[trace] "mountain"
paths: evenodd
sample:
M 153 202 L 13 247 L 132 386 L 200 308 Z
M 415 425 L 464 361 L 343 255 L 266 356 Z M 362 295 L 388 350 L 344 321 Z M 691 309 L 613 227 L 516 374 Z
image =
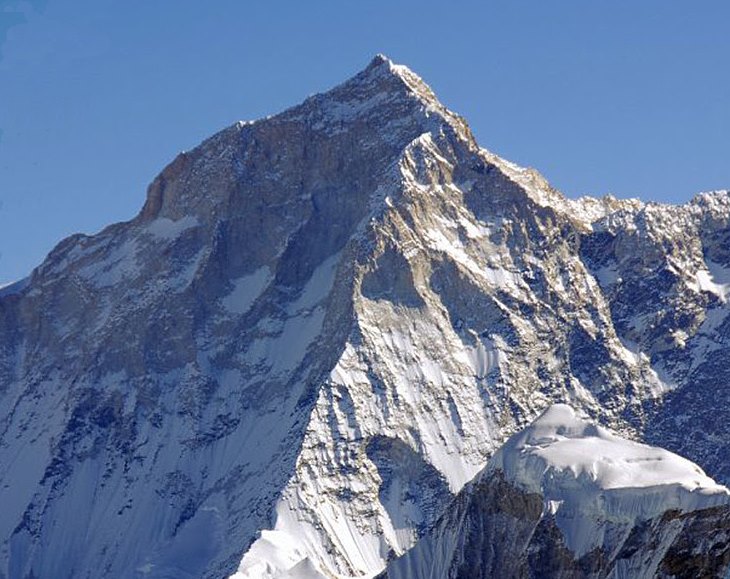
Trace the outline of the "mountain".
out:
M 579 418 L 568 405 L 553 405 L 523 431 L 512 436 L 490 460 L 484 470 L 462 490 L 431 530 L 406 554 L 389 564 L 383 578 L 393 579 L 417 577 L 427 579 L 513 577 L 593 578 L 724 577 L 730 572 L 730 490 L 718 485 L 694 464 L 670 452 L 620 438 L 603 428 Z
M 425 534 L 501 444 L 554 402 L 564 402 L 623 436 L 665 447 L 694 461 L 718 482 L 730 482 L 728 356 L 727 285 L 730 281 L 730 194 L 703 194 L 681 208 L 607 198 L 567 200 L 533 170 L 520 168 L 479 147 L 463 119 L 447 110 L 416 74 L 379 55 L 354 78 L 281 114 L 254 122 L 238 122 L 176 158 L 151 184 L 139 215 L 92 236 L 76 235 L 61 242 L 28 278 L 0 292 L 0 577 L 257 577 L 373 576 Z

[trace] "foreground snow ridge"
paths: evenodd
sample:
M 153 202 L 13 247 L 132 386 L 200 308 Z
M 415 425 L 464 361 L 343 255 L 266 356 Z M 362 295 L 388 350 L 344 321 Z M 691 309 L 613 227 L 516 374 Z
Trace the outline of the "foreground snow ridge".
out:
M 617 579 L 652 579 L 658 577 L 727 577 L 730 555 L 730 491 L 712 480 L 695 464 L 666 450 L 626 440 L 580 417 L 572 407 L 560 403 L 550 407 L 524 430 L 512 436 L 490 460 L 484 470 L 459 494 L 432 528 L 405 555 L 390 562 L 378 579 L 474 579 L 495 577 Z
M 592 488 L 604 490 L 625 489 L 644 489 L 657 486 L 678 487 L 687 493 L 675 492 L 674 496 L 683 498 L 676 508 L 693 509 L 696 497 L 718 494 L 723 495 L 730 494 L 727 488 L 714 482 L 696 464 L 669 451 L 624 439 L 604 428 L 579 417 L 571 407 L 565 404 L 555 404 L 549 408 L 528 427 L 508 440 L 492 459 L 488 471 L 502 470 L 507 479 L 532 492 L 550 493 L 563 488 L 571 480 L 570 488 Z
M 584 524 L 598 517 L 615 521 L 635 521 L 654 517 L 669 510 L 692 511 L 728 503 L 730 491 L 707 476 L 701 468 L 692 462 L 664 449 L 650 446 L 621 438 L 602 427 L 582 418 L 569 405 L 557 404 L 550 407 L 526 429 L 510 438 L 494 456 L 481 476 L 482 480 L 500 470 L 506 479 L 524 490 L 542 495 L 547 509 L 553 512 L 570 548 L 579 556 L 593 547 L 596 539 Z

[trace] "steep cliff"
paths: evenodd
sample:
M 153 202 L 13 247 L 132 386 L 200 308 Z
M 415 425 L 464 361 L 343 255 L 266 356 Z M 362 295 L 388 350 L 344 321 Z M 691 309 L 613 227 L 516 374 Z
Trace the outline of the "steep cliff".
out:
M 726 324 L 726 244 L 730 207 L 727 192 L 701 196 L 685 207 L 669 208 L 611 199 L 568 201 L 533 170 L 521 169 L 478 146 L 463 119 L 446 109 L 415 73 L 380 56 L 349 81 L 274 117 L 233 125 L 175 159 L 152 183 L 140 215 L 91 236 L 77 235 L 62 241 L 28 279 L 0 291 L 0 577 L 261 577 L 293 574 L 353 577 L 380 573 L 391 554 L 401 555 L 425 532 L 504 440 L 553 402 L 565 401 L 622 434 L 680 451 L 722 482 L 730 480 L 727 451 Z

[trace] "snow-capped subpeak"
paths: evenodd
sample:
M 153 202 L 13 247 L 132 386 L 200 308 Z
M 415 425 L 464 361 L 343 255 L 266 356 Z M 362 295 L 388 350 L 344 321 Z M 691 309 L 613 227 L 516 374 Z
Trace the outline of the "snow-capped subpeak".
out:
M 510 438 L 490 460 L 481 478 L 501 472 L 507 481 L 528 492 L 541 494 L 565 535 L 568 546 L 576 553 L 583 554 L 600 543 L 602 530 L 595 528 L 592 522 L 597 518 L 625 521 L 637 521 L 653 518 L 669 510 L 691 511 L 721 504 L 730 504 L 730 491 L 706 475 L 699 466 L 686 459 L 666 450 L 622 438 L 603 427 L 582 418 L 568 405 L 557 404 L 550 407 L 526 429 Z
M 644 489 L 657 486 L 678 487 L 689 493 L 675 493 L 673 488 L 665 507 L 678 501 L 676 508 L 693 509 L 698 496 L 721 495 L 726 498 L 730 493 L 726 487 L 717 484 L 692 462 L 666 450 L 624 439 L 604 428 L 579 417 L 573 408 L 564 404 L 556 404 L 550 407 L 527 428 L 510 439 L 490 461 L 490 471 L 502 470 L 507 479 L 530 491 L 544 493 L 563 492 L 562 482 L 567 478 L 575 481 L 574 489 L 592 489 L 606 491 L 621 489 Z
M 414 548 L 390 564 L 382 576 L 391 579 L 409 579 L 413 577 L 572 577 L 624 579 L 703 576 L 722 577 L 730 568 L 730 547 L 727 542 L 730 525 L 730 491 L 707 477 L 701 469 L 689 461 L 665 450 L 626 440 L 578 416 L 569 405 L 554 404 L 523 431 L 512 436 L 490 460 L 483 472 L 454 500 L 439 521 Z M 511 574 L 503 573 L 507 564 Z

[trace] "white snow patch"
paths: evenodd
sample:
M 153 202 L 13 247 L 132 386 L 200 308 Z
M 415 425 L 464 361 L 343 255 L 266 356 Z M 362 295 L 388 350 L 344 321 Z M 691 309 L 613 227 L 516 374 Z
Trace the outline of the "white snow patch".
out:
M 145 229 L 146 232 L 158 238 L 169 240 L 177 238 L 185 231 L 200 224 L 194 216 L 186 216 L 175 221 L 164 217 L 156 219 L 147 225 Z
M 480 222 L 475 223 L 464 217 L 460 217 L 459 224 L 463 227 L 466 234 L 469 238 L 477 240 L 481 239 L 488 238 L 491 233 L 491 230 L 489 226 Z
M 252 365 L 262 364 L 268 366 L 271 374 L 280 374 L 289 372 L 295 369 L 303 359 L 308 348 L 319 334 L 324 318 L 325 312 L 324 308 L 318 308 L 307 315 L 299 315 L 286 320 L 279 335 L 257 339 L 251 345 L 245 356 L 247 362 Z
M 700 291 L 710 292 L 718 296 L 722 303 L 726 303 L 728 295 L 730 294 L 730 269 L 724 267 L 709 260 L 706 261 L 707 270 L 699 270 L 696 275 L 697 284 Z
M 79 270 L 79 275 L 99 287 L 107 287 L 115 285 L 123 281 L 136 278 L 140 271 L 136 256 L 138 249 L 138 245 L 136 239 L 128 239 L 117 247 L 113 248 L 105 258 L 85 266 Z
M 612 265 L 601 267 L 593 272 L 594 277 L 601 287 L 610 287 L 621 281 L 616 266 L 612 264 Z
M 508 289 L 518 293 L 525 287 L 524 281 L 519 274 L 503 268 L 484 267 L 477 263 L 475 259 L 468 255 L 464 249 L 462 244 L 458 239 L 450 240 L 440 231 L 436 229 L 431 229 L 424 232 L 424 236 L 428 241 L 432 249 L 445 253 L 452 259 L 478 278 L 482 279 L 493 286 Z
M 233 281 L 233 288 L 230 293 L 221 299 L 222 305 L 230 312 L 236 314 L 242 314 L 246 313 L 268 285 L 272 278 L 271 271 L 267 266 L 263 266 L 252 273 L 237 279 Z
M 480 379 L 485 377 L 491 369 L 507 362 L 507 356 L 505 352 L 494 344 L 491 340 L 486 340 L 478 339 L 476 346 L 461 349 L 456 352 L 458 359 L 472 369 L 475 376 Z
M 262 530 L 259 540 L 256 540 L 244 556 L 238 570 L 230 579 L 325 579 L 324 575 L 318 571 L 316 567 L 307 554 L 307 550 L 301 535 L 301 526 L 293 534 L 286 529 Z
M 298 299 L 289 306 L 288 311 L 294 313 L 310 310 L 322 302 L 329 294 L 333 285 L 336 268 L 340 257 L 340 253 L 336 253 L 325 260 L 314 270 L 310 278 L 301 293 Z
M 730 313 L 726 307 L 717 307 L 705 311 L 705 319 L 694 336 L 687 343 L 691 348 L 692 363 L 690 372 L 706 361 L 711 353 L 723 347 L 722 335 L 718 330 L 726 320 Z
M 359 385 L 368 385 L 370 380 L 366 372 L 360 366 L 357 355 L 357 351 L 350 342 L 348 342 L 336 365 L 330 373 L 330 378 L 333 383 L 349 388 Z
M 280 501 L 277 507 L 277 518 L 274 530 L 264 530 L 244 556 L 237 572 L 229 579 L 348 579 L 350 575 L 334 574 L 330 571 L 323 572 L 313 560 L 313 555 L 325 561 L 330 559 L 321 538 L 321 531 L 306 522 L 299 520 L 287 502 Z M 355 575 L 358 579 L 369 579 L 375 574 L 363 570 L 368 568 L 383 568 L 383 560 L 380 553 L 380 540 L 374 535 L 364 535 L 352 525 L 350 518 L 345 515 L 340 506 L 330 503 L 323 498 L 324 503 L 320 505 L 321 523 L 327 536 L 338 542 L 353 558 L 352 564 L 364 571 Z
M 653 398 L 659 398 L 665 393 L 674 389 L 678 386 L 659 365 L 652 366 L 650 358 L 647 354 L 641 351 L 638 345 L 634 342 L 624 338 L 618 338 L 617 351 L 620 358 L 628 365 L 636 368 L 645 370 L 647 379 L 646 383 Z
M 729 286 L 726 284 L 719 284 L 715 282 L 711 273 L 706 270 L 699 270 L 696 275 L 697 284 L 700 291 L 712 293 L 719 297 L 722 302 L 725 304 Z
M 296 368 L 303 359 L 307 350 L 320 333 L 326 312 L 321 302 L 330 294 L 340 253 L 331 256 L 318 266 L 296 300 L 287 306 L 287 317 L 281 320 L 266 318 L 258 324 L 259 329 L 274 334 L 254 340 L 246 354 L 246 362 L 252 365 L 268 365 L 272 374 L 286 373 Z M 265 287 L 270 278 L 267 268 L 262 268 L 255 273 L 254 280 L 249 275 L 241 285 L 239 309 L 250 306 L 258 295 L 255 290 Z M 231 303 L 227 303 L 230 310 Z

